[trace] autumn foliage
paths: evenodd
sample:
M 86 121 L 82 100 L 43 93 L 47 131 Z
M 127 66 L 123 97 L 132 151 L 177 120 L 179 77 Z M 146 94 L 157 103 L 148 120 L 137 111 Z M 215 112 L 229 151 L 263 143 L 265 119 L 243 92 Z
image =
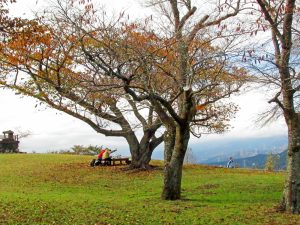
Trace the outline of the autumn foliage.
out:
M 159 29 L 154 29 L 150 17 L 145 21 L 127 21 L 124 14 L 111 21 L 105 16 L 105 12 L 97 12 L 89 1 L 71 1 L 59 2 L 57 11 L 45 12 L 43 16 L 34 20 L 25 20 L 6 35 L 4 42 L 0 44 L 0 56 L 4 76 L 0 80 L 0 84 L 13 89 L 20 93 L 34 97 L 52 107 L 58 109 L 84 121 L 93 127 L 97 132 L 113 136 L 124 136 L 129 143 L 137 142 L 137 138 L 129 135 L 133 133 L 134 127 L 126 119 L 129 107 L 143 127 L 144 136 L 141 140 L 136 152 L 139 153 L 141 146 L 152 151 L 162 140 L 163 136 L 156 138 L 155 133 L 162 123 L 171 136 L 169 149 L 164 151 L 172 154 L 172 158 L 166 160 L 166 182 L 170 181 L 169 178 L 176 177 L 175 185 L 165 185 L 164 199 L 174 200 L 180 198 L 180 188 L 182 163 L 191 133 L 199 137 L 202 133 L 223 132 L 229 127 L 229 120 L 237 110 L 235 105 L 224 100 L 240 90 L 245 81 L 246 71 L 237 65 L 233 66 L 221 45 L 214 44 L 210 36 L 201 36 L 200 31 L 209 31 L 209 27 L 219 25 L 223 20 L 235 16 L 239 10 L 239 0 L 235 3 L 224 3 L 224 9 L 219 9 L 218 19 L 211 19 L 206 15 L 192 23 L 191 19 L 198 8 L 191 6 L 190 1 L 169 1 L 159 3 L 167 10 L 171 10 L 170 14 L 165 15 L 169 20 L 169 33 Z M 115 131 L 105 130 L 110 122 L 116 123 L 122 128 Z M 145 120 L 138 109 L 146 109 L 149 117 Z M 223 24 L 220 28 L 221 33 L 227 28 Z M 136 159 L 141 159 L 143 154 L 136 154 Z M 183 10 L 185 16 L 180 15 L 179 10 Z M 218 33 L 216 38 L 220 38 L 222 34 Z

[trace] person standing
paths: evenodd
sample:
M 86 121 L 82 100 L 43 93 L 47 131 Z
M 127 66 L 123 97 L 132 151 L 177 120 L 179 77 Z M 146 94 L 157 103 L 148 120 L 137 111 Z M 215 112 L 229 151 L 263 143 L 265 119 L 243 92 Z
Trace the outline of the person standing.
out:
M 233 168 L 233 159 L 234 158 L 230 157 L 228 163 L 227 164 L 227 168 Z

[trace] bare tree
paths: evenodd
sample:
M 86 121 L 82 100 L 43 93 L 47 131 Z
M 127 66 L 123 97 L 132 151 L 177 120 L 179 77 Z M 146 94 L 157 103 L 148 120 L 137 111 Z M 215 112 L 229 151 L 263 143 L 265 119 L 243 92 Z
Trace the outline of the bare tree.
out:
M 32 135 L 32 132 L 29 130 L 24 130 L 19 127 L 18 127 L 14 129 L 15 133 L 18 135 L 18 139 L 21 139 L 26 138 Z
M 269 122 L 283 115 L 288 129 L 287 175 L 282 200 L 280 206 L 282 210 L 292 213 L 300 213 L 300 144 L 299 89 L 299 50 L 297 42 L 299 34 L 299 23 L 297 22 L 299 17 L 299 11 L 295 0 L 277 0 L 273 1 L 257 0 L 251 2 L 258 6 L 254 11 L 259 13 L 256 19 L 257 29 L 255 32 L 270 30 L 269 40 L 257 48 L 249 49 L 247 54 L 244 55 L 244 61 L 252 62 L 252 69 L 255 73 L 257 80 L 266 87 L 273 93 L 273 97 L 268 102 L 274 106 L 268 111 L 260 116 L 265 122 Z

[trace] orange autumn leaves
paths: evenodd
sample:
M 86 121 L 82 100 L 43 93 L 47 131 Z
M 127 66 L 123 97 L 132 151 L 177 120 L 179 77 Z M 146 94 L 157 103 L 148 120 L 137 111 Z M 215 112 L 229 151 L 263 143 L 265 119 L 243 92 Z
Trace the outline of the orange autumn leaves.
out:
M 10 31 L 9 36 L 1 44 L 1 48 L 3 55 L 8 61 L 10 64 L 15 65 L 25 63 L 29 60 L 29 58 L 40 60 L 42 57 L 42 49 L 47 49 L 51 42 L 51 35 L 47 33 L 43 27 L 38 25 L 36 21 L 25 21 L 20 27 L 16 27 Z M 47 51 L 44 51 L 43 53 L 47 55 Z
M 138 24 L 129 24 L 121 26 L 119 29 L 109 30 L 93 30 L 86 33 L 83 38 L 77 37 L 72 34 L 67 32 L 63 33 L 62 28 L 58 29 L 46 25 L 42 25 L 37 21 L 27 21 L 23 26 L 18 28 L 12 32 L 9 38 L 3 43 L 1 43 L 2 56 L 11 66 L 32 68 L 35 73 L 41 78 L 45 79 L 52 85 L 66 85 L 80 91 L 88 86 L 92 92 L 88 94 L 91 98 L 103 98 L 93 91 L 98 89 L 88 84 L 95 78 L 90 77 L 90 71 L 79 67 L 85 66 L 86 61 L 80 55 L 82 45 L 89 50 L 99 52 L 99 54 L 106 54 L 108 63 L 112 63 L 115 59 L 116 64 L 122 64 L 126 75 L 134 77 L 133 84 L 137 87 L 143 89 L 150 89 L 165 96 L 169 96 L 170 99 L 176 96 L 181 89 L 182 84 L 178 75 L 180 68 L 177 51 L 178 47 L 174 37 L 168 39 L 157 36 L 154 32 L 150 32 Z M 224 65 L 220 64 L 213 59 L 206 60 L 205 63 L 210 66 L 196 66 L 200 58 L 215 50 L 208 41 L 198 39 L 188 44 L 190 57 L 186 59 L 191 69 L 193 66 L 193 71 L 188 71 L 193 77 L 194 83 L 199 83 L 210 80 L 226 83 L 233 82 L 241 78 L 245 71 L 238 68 L 234 68 L 229 71 L 223 69 Z M 95 86 L 117 84 L 116 80 L 106 79 L 100 76 L 96 76 L 98 80 L 93 80 Z M 218 96 L 221 89 L 215 88 L 213 90 L 207 89 L 202 91 L 202 96 Z M 205 109 L 207 105 L 198 103 L 195 110 L 201 111 Z M 103 99 L 110 99 L 106 96 L 117 96 L 112 93 L 107 93 Z
M 196 110 L 204 110 L 206 107 L 206 105 L 203 105 L 199 104 L 201 105 L 196 105 Z

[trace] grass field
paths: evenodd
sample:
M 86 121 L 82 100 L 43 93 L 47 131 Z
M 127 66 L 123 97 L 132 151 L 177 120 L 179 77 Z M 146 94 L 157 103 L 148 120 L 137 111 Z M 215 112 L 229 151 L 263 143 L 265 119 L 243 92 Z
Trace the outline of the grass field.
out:
M 161 201 L 160 196 L 162 185 L 162 167 L 149 171 L 125 171 L 123 166 L 90 168 L 88 164 L 92 157 L 87 156 L 57 155 L 45 154 L 0 154 L 0 224 L 84 224 L 151 224 L 155 225 L 164 224 L 211 224 L 215 225 L 222 224 L 252 224 L 268 224 L 291 225 L 300 224 L 300 216 L 276 212 L 275 207 L 280 198 L 285 174 L 241 169 L 228 169 L 197 166 L 185 166 L 183 174 L 183 199 L 179 201 Z

